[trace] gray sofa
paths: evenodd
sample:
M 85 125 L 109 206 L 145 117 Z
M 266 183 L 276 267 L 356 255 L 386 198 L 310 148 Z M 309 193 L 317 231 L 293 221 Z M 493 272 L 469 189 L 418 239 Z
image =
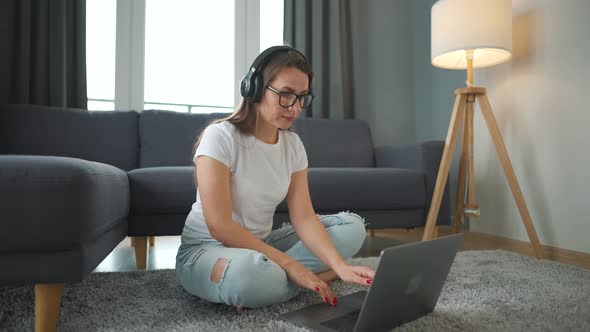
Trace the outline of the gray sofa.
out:
M 80 110 L 28 105 L 0 105 L 0 267 L 0 284 L 35 284 L 39 286 L 81 281 L 127 236 L 137 237 L 136 253 L 145 266 L 145 240 L 147 236 L 179 235 L 196 195 L 192 172 L 192 145 L 202 129 L 210 121 L 228 114 L 188 114 L 165 111 L 143 111 L 91 112 Z M 409 228 L 424 225 L 444 145 L 444 141 L 431 141 L 394 147 L 374 148 L 368 126 L 359 120 L 297 119 L 294 128 L 306 146 L 309 162 L 309 185 L 314 208 L 320 214 L 349 210 L 365 217 L 369 228 Z M 449 195 L 445 192 L 437 225 L 450 224 Z M 288 220 L 287 208 L 283 201 L 276 210 L 275 227 Z M 55 301 L 41 297 L 44 293 L 40 287 L 37 291 L 39 301 Z

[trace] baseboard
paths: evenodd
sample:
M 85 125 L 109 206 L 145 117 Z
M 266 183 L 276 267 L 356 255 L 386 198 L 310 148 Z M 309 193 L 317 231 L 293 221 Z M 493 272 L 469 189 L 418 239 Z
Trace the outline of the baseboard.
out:
M 529 256 L 534 257 L 534 253 L 531 244 L 527 241 L 521 241 L 489 234 L 469 231 L 464 231 L 465 236 L 463 245 L 461 250 L 494 250 L 498 249 L 512 251 Z M 550 246 L 544 245 L 542 246 L 545 259 L 547 259 L 563 263 L 575 265 L 590 269 L 590 253 L 576 251 Z M 376 235 L 396 238 L 403 242 L 421 241 L 424 227 L 419 227 L 410 230 L 400 229 L 393 229 L 377 230 Z M 439 226 L 439 236 L 454 234 L 454 226 Z
M 567 264 L 577 265 L 585 268 L 590 269 L 590 253 L 582 252 L 545 245 L 542 245 L 544 258 L 547 259 L 556 261 Z M 471 234 L 479 237 L 482 239 L 486 239 L 497 242 L 508 250 L 531 256 L 535 256 L 530 242 L 526 241 L 516 240 L 498 236 L 476 232 L 468 232 Z

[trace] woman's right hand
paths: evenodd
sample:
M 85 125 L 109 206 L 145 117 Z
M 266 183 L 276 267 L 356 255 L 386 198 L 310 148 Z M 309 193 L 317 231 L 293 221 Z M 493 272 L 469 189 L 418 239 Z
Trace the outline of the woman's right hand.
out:
M 289 279 L 295 283 L 300 287 L 310 289 L 318 293 L 325 302 L 333 306 L 335 306 L 337 302 L 336 297 L 333 293 L 329 285 L 318 277 L 315 273 L 310 270 L 297 261 L 292 261 L 284 268 L 287 274 Z

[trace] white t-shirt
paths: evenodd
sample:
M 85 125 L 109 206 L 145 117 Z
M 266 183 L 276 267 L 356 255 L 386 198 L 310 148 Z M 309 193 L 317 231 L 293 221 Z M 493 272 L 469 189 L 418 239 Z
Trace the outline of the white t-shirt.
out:
M 285 198 L 289 187 L 292 173 L 306 169 L 308 164 L 305 148 L 298 135 L 292 131 L 279 130 L 279 138 L 277 144 L 268 144 L 259 140 L 252 135 L 245 135 L 229 122 L 225 121 L 207 126 L 193 159 L 196 164 L 197 156 L 204 155 L 211 157 L 223 163 L 230 169 L 231 175 L 230 181 L 232 204 L 232 219 L 260 239 L 264 239 L 271 233 L 273 222 L 273 216 L 276 208 Z M 206 240 L 212 239 L 205 222 L 200 195 L 197 189 L 196 200 L 187 218 L 183 232 L 183 239 L 188 240 L 193 239 Z

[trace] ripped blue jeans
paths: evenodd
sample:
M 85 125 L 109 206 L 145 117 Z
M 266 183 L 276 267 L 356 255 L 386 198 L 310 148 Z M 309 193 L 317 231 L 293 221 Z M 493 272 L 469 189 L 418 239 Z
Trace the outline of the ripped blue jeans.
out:
M 216 241 L 193 241 L 189 244 L 183 242 L 176 257 L 176 276 L 182 287 L 190 293 L 208 301 L 252 308 L 261 307 L 286 301 L 296 296 L 302 290 L 288 279 L 286 272 L 263 254 L 254 250 L 228 247 Z M 317 215 L 324 226 L 333 244 L 343 258 L 350 258 L 358 252 L 367 236 L 363 218 L 356 214 L 348 212 L 341 212 L 333 215 Z M 265 242 L 295 259 L 315 273 L 327 271 L 328 267 L 309 251 L 299 239 L 292 226 L 286 223 L 282 228 L 274 230 L 265 240 Z M 218 284 L 211 280 L 212 269 L 220 259 L 225 259 L 227 263 Z

